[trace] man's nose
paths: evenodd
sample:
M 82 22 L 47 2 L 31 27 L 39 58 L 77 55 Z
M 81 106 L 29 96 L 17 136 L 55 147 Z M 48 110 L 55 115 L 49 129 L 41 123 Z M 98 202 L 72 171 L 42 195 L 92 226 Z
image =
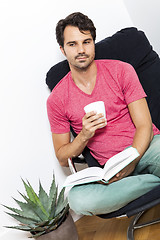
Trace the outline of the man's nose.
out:
M 78 54 L 86 52 L 85 51 L 83 44 L 79 44 L 78 47 Z

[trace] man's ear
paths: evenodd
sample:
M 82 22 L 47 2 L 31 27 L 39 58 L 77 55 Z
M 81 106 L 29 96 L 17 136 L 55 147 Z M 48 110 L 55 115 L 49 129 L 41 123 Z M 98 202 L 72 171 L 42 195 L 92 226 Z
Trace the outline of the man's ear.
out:
M 63 55 L 66 56 L 64 49 L 61 45 L 60 48 L 60 49 Z

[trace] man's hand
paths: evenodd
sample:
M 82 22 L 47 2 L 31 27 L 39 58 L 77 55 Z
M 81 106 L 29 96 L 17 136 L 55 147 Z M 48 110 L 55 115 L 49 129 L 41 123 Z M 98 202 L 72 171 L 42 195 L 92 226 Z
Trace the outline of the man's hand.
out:
M 52 133 L 52 137 L 55 151 L 57 157 L 62 167 L 63 166 L 68 166 L 68 158 L 76 157 L 76 156 L 80 155 L 86 146 L 88 142 L 89 139 L 93 136 L 94 136 L 96 130 L 102 127 L 106 126 L 106 118 L 105 120 L 102 114 L 97 114 L 94 112 L 90 112 L 85 115 L 82 120 L 82 129 L 81 131 L 75 138 L 71 143 L 70 140 L 70 132 L 62 134 L 58 134 Z
M 137 161 L 135 160 L 132 162 L 124 168 L 122 170 L 109 180 L 109 184 L 113 182 L 117 181 L 125 177 L 126 177 L 131 174 L 134 170 L 137 164 Z
M 104 114 L 95 114 L 97 113 L 93 111 L 91 112 L 90 112 L 86 114 L 85 115 L 82 120 L 82 129 L 81 133 L 82 133 L 86 141 L 87 140 L 88 140 L 94 136 L 96 130 L 100 128 L 105 127 L 107 124 L 106 120 L 103 115 Z

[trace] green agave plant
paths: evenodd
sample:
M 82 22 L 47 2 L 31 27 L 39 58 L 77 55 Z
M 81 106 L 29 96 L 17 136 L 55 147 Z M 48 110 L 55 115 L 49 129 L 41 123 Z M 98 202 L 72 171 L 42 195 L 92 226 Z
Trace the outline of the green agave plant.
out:
M 39 195 L 36 194 L 28 180 L 26 182 L 22 179 L 27 195 L 27 196 L 19 192 L 25 201 L 26 202 L 17 201 L 19 200 L 14 199 L 19 206 L 21 210 L 3 205 L 6 208 L 12 211 L 13 213 L 5 212 L 20 222 L 19 226 L 6 226 L 7 228 L 11 228 L 25 231 L 29 231 L 32 235 L 31 234 L 31 238 L 36 238 L 40 236 L 56 229 L 65 219 L 69 211 L 69 205 L 67 199 L 64 199 L 64 194 L 65 188 L 62 189 L 58 196 L 58 189 L 55 182 L 55 178 L 53 175 L 53 180 L 51 184 L 50 190 L 48 196 L 43 188 L 39 180 Z

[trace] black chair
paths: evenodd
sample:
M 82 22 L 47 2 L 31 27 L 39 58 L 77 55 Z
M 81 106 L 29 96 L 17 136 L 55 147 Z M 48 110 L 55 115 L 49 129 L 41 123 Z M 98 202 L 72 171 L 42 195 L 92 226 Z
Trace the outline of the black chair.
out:
M 158 55 L 153 49 L 143 31 L 140 31 L 133 27 L 131 28 L 126 28 L 119 31 L 112 36 L 108 37 L 101 41 L 97 43 L 95 48 L 96 52 L 95 59 L 117 59 L 126 62 L 130 63 L 134 68 L 147 95 L 147 100 L 148 104 L 151 114 L 153 123 L 160 129 L 160 60 Z M 152 220 L 149 222 L 141 224 L 137 224 L 139 219 L 145 211 L 160 203 L 160 185 L 153 189 L 149 192 L 140 197 L 118 210 L 114 212 L 97 216 L 104 218 L 109 218 L 126 216 L 129 217 L 135 215 L 128 228 L 127 235 L 127 240 L 134 240 L 134 230 L 148 225 L 160 222 L 160 218 L 156 220 Z M 70 69 L 67 60 L 64 60 L 51 68 L 48 72 L 46 78 L 46 83 L 51 91 L 60 80 L 62 78 L 67 74 Z M 86 162 L 89 167 L 96 166 L 101 167 L 94 157 L 90 153 L 89 149 L 86 147 L 82 154 L 84 157 L 84 161 L 78 158 L 73 159 L 73 163 L 81 163 Z M 76 135 L 71 126 L 71 131 L 74 137 Z

